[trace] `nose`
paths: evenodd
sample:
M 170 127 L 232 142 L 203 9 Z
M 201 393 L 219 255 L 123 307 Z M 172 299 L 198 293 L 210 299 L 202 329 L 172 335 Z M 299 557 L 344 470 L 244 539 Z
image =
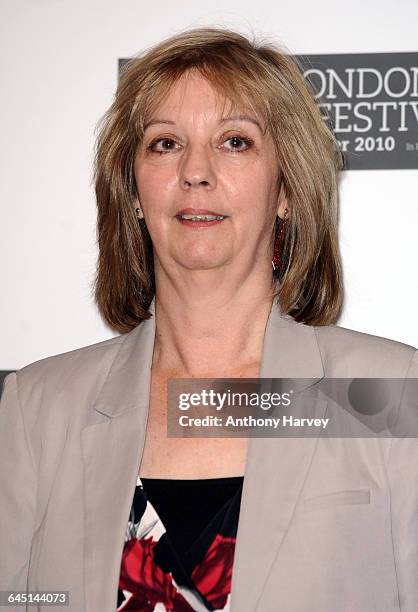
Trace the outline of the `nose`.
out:
M 182 158 L 179 172 L 179 178 L 181 189 L 190 190 L 203 188 L 212 189 L 216 187 L 216 176 L 210 154 L 203 146 L 191 146 Z

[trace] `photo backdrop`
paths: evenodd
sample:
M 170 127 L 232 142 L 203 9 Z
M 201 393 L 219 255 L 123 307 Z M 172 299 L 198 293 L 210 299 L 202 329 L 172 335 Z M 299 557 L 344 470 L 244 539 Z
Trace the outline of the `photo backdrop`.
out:
M 340 325 L 418 346 L 418 278 L 417 271 L 418 183 L 418 3 L 414 0 L 352 0 L 343 5 L 330 0 L 317 4 L 306 1 L 277 3 L 270 0 L 213 1 L 187 0 L 153 3 L 131 0 L 120 2 L 105 0 L 22 0 L 13 3 L 2 1 L 0 7 L 2 94 L 1 199 L 1 231 L 0 252 L 2 271 L 0 371 L 15 370 L 35 360 L 110 338 L 113 334 L 100 319 L 91 295 L 96 255 L 95 234 L 95 206 L 91 176 L 95 125 L 111 102 L 117 84 L 119 63 L 162 39 L 187 28 L 206 25 L 223 26 L 276 41 L 299 58 L 332 121 L 347 156 L 347 169 L 341 177 L 340 237 L 347 297 Z

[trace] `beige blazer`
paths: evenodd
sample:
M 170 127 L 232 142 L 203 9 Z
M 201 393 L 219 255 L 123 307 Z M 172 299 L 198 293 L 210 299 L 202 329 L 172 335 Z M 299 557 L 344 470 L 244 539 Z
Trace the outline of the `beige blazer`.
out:
M 155 332 L 154 317 L 127 334 L 91 346 L 36 362 L 7 377 L 0 410 L 0 589 L 70 590 L 70 607 L 31 607 L 27 610 L 106 612 L 115 611 L 121 557 L 127 521 L 143 450 L 149 399 L 150 370 Z M 235 554 L 230 605 L 233 612 L 418 612 L 418 447 L 416 439 L 328 438 L 289 439 L 253 438 L 249 444 Z M 296 323 L 290 316 L 282 316 L 276 305 L 272 307 L 265 334 L 260 377 L 400 377 L 418 377 L 418 354 L 411 346 L 334 326 L 314 327 Z M 6 608 L 22 612 L 24 607 Z

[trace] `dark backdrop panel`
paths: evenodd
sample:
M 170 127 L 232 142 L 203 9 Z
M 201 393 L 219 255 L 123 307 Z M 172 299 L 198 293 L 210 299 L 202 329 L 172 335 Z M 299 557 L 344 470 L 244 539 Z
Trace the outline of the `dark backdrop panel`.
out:
M 3 382 L 5 377 L 12 371 L 8 371 L 0 370 L 0 398 L 3 388 Z

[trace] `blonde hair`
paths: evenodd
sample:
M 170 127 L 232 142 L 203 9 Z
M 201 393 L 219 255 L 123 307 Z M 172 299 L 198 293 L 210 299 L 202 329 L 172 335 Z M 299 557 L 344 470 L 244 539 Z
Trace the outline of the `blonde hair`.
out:
M 196 69 L 207 79 L 221 97 L 230 101 L 234 107 L 250 107 L 262 118 L 273 139 L 291 214 L 287 223 L 280 267 L 273 275 L 273 291 L 283 313 L 290 314 L 295 320 L 314 325 L 327 325 L 335 322 L 339 315 L 342 303 L 342 270 L 337 238 L 338 206 L 338 174 L 343 166 L 343 158 L 334 135 L 321 114 L 313 94 L 296 61 L 272 42 L 250 40 L 240 33 L 223 28 L 195 28 L 168 38 L 129 61 L 122 71 L 114 101 L 99 125 L 95 162 L 95 184 L 98 212 L 97 229 L 99 254 L 95 286 L 95 297 L 101 314 L 111 327 L 123 333 L 131 330 L 150 316 L 149 307 L 155 292 L 152 243 L 144 221 L 138 222 L 133 205 L 137 196 L 133 167 L 136 150 L 143 137 L 144 127 L 158 104 L 187 70 Z

